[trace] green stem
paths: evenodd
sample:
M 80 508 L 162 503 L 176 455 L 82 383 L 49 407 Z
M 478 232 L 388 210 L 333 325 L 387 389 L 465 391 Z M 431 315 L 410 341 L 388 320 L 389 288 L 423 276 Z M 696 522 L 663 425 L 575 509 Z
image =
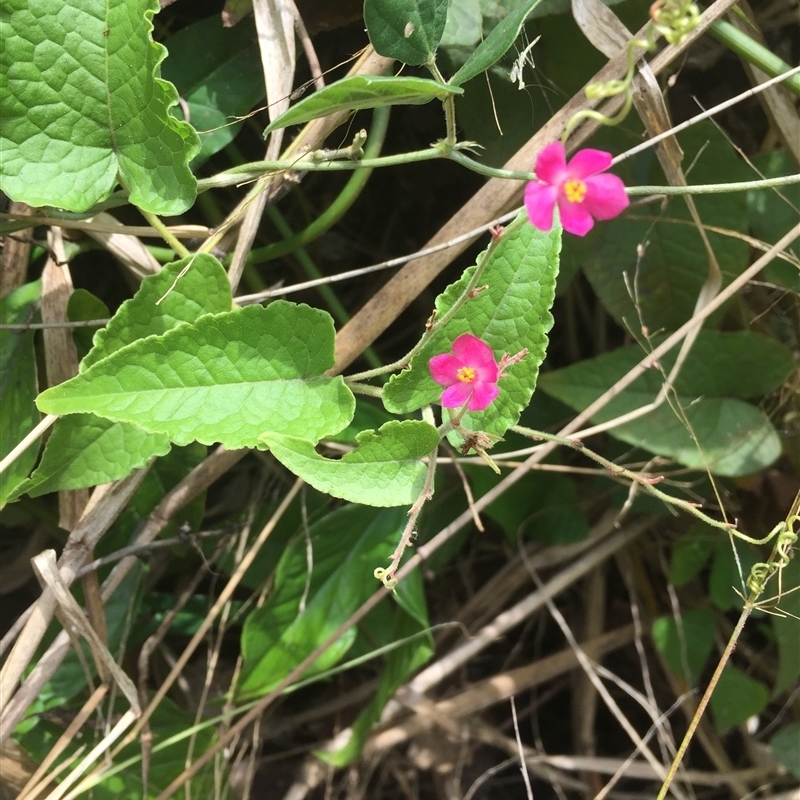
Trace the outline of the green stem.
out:
M 165 224 L 153 213 L 140 209 L 140 212 L 152 227 L 155 228 L 167 244 L 182 258 L 188 257 L 191 253 L 169 230 Z
M 711 526 L 721 529 L 734 535 L 740 535 L 731 524 L 716 520 L 704 514 L 693 504 L 665 493 L 655 488 L 652 480 L 617 465 L 584 446 L 579 440 L 560 437 L 521 426 L 513 426 L 510 430 L 532 439 L 550 441 L 572 448 L 606 468 L 612 475 L 624 477 L 638 484 L 649 493 L 666 503 L 679 507 Z
M 235 185 L 258 179 L 269 173 L 287 171 L 335 172 L 399 165 L 438 159 L 447 157 L 447 148 L 439 144 L 427 149 L 394 155 L 356 161 L 313 161 L 306 157 L 293 160 L 260 161 L 252 162 L 227 170 L 209 178 L 198 180 L 198 193 L 209 189 Z
M 764 189 L 800 183 L 800 173 L 781 177 L 751 181 L 715 184 L 680 186 L 640 186 L 626 187 L 627 194 L 632 196 L 657 194 L 670 195 L 684 195 L 728 193 L 742 191 Z
M 343 189 L 331 205 L 305 229 L 293 235 L 281 233 L 288 236 L 282 241 L 252 250 L 247 259 L 247 264 L 256 264 L 271 260 L 293 251 L 316 239 L 332 227 L 349 209 L 359 196 L 371 174 L 373 168 L 364 168 L 355 171 Z M 371 128 L 365 145 L 365 155 L 367 160 L 377 157 L 383 144 L 387 130 L 390 111 L 389 107 L 375 108 Z
M 767 48 L 730 23 L 724 20 L 716 20 L 707 31 L 717 40 L 752 65 L 771 77 L 775 77 L 788 71 L 793 68 L 781 59 Z M 800 97 L 800 76 L 795 75 L 785 80 L 782 84 L 795 95 Z

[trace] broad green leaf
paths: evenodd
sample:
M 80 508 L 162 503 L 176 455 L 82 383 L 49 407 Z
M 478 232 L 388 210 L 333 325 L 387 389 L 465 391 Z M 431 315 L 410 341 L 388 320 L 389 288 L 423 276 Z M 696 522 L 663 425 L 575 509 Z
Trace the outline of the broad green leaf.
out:
M 796 557 L 780 572 L 780 581 L 776 576 L 770 584 L 769 594 L 776 595 L 780 586 L 781 596 L 774 602 L 778 610 L 770 616 L 778 648 L 778 671 L 773 692 L 776 696 L 793 686 L 800 675 L 800 612 L 800 592 L 797 588 L 800 584 L 800 560 Z
M 289 436 L 272 433 L 264 433 L 260 439 L 287 468 L 319 491 L 356 503 L 373 506 L 395 506 L 412 504 L 422 493 L 428 466 L 421 460 L 437 448 L 440 439 L 436 429 L 422 421 L 390 421 L 376 431 L 364 431 L 356 436 L 357 448 L 337 460 L 327 459 L 316 452 L 313 442 Z
M 33 330 L 21 331 L 1 330 L 0 335 L 0 415 L 0 458 L 6 456 L 41 420 L 34 401 L 38 390 Z M 19 324 L 33 322 L 40 298 L 41 285 L 39 281 L 21 286 L 0 300 L 0 321 L 4 324 Z M 35 463 L 40 448 L 40 440 L 36 440 L 0 476 L 0 508 L 5 505 L 15 488 L 25 480 Z
M 203 314 L 230 311 L 232 304 L 230 286 L 226 273 L 216 258 L 206 254 L 198 254 L 168 264 L 159 272 L 144 279 L 135 296 L 123 303 L 105 328 L 95 334 L 93 348 L 79 365 L 82 372 L 127 345 L 151 335 L 164 333 L 182 322 L 194 323 Z
M 95 486 L 125 477 L 134 470 L 147 464 L 153 457 L 165 455 L 170 449 L 169 439 L 163 434 L 146 432 L 128 423 L 116 423 L 91 414 L 76 414 L 60 418 L 56 423 L 46 445 L 40 464 L 28 480 L 22 483 L 14 494 L 15 498 L 25 493 L 32 497 L 60 490 Z
M 713 647 L 716 622 L 712 611 L 705 608 L 697 608 L 681 614 L 677 620 L 671 616 L 658 618 L 653 623 L 651 632 L 655 646 L 675 673 L 680 676 L 691 686 L 696 685 Z
M 364 20 L 371 43 L 379 54 L 389 58 L 393 58 L 410 65 L 419 65 L 432 61 L 445 28 L 449 0 L 364 0 Z
M 322 374 L 333 365 L 334 327 L 328 313 L 278 300 L 267 307 L 253 306 L 227 313 L 205 315 L 192 325 L 181 325 L 162 335 L 150 336 L 120 349 L 74 378 L 41 394 L 37 402 L 46 413 L 65 414 L 90 412 L 116 421 L 129 422 L 150 432 L 166 434 L 176 444 L 186 444 L 194 440 L 207 444 L 218 442 L 231 449 L 258 445 L 260 433 L 273 432 L 316 440 L 343 429 L 353 416 L 354 397 L 341 378 L 327 378 Z
M 384 389 L 383 398 L 387 410 L 394 413 L 408 413 L 437 401 L 443 390 L 430 376 L 428 366 L 430 358 L 440 353 L 449 352 L 453 342 L 462 333 L 469 332 L 488 342 L 498 360 L 504 352 L 513 355 L 526 348 L 529 354 L 512 366 L 499 383 L 500 395 L 484 412 L 468 412 L 462 417 L 466 429 L 479 430 L 499 436 L 518 421 L 520 413 L 529 403 L 535 387 L 540 365 L 544 359 L 548 341 L 547 334 L 554 323 L 550 310 L 553 303 L 561 238 L 560 227 L 548 232 L 538 231 L 526 222 L 524 210 L 497 245 L 482 274 L 479 284 L 488 286 L 475 297 L 468 299 L 448 323 L 434 333 L 411 362 L 410 368 L 392 377 Z M 467 269 L 459 281 L 449 286 L 436 300 L 436 313 L 440 319 L 464 293 L 475 268 Z
M 422 619 L 409 616 L 399 604 L 394 609 L 388 624 L 373 633 L 372 638 L 376 645 L 409 639 L 401 645 L 390 652 L 382 669 L 380 681 L 375 697 L 361 712 L 351 727 L 351 734 L 348 742 L 334 752 L 317 752 L 318 757 L 335 766 L 344 766 L 360 756 L 365 742 L 372 728 L 379 720 L 384 708 L 399 687 L 410 675 L 429 660 L 433 653 L 433 643 L 431 635 L 419 636 L 419 632 L 428 627 L 427 612 Z M 416 569 L 397 588 L 398 596 L 411 591 L 420 599 L 424 611 L 424 596 L 420 573 Z
M 638 331 L 642 323 L 651 330 L 675 330 L 692 316 L 699 291 L 708 275 L 708 262 L 700 235 L 692 223 L 684 198 L 677 196 L 667 199 L 665 208 L 645 207 L 628 210 L 621 218 L 601 224 L 581 241 L 571 236 L 564 253 L 582 261 L 585 274 L 606 309 L 625 328 Z M 689 172 L 688 181 L 692 184 L 750 180 L 756 177 L 712 123 L 700 123 L 677 137 L 685 155 L 683 165 Z M 701 220 L 707 225 L 738 233 L 747 233 L 746 195 L 739 192 L 696 196 L 695 201 Z M 723 272 L 723 286 L 728 284 L 749 265 L 749 248 L 745 241 L 733 235 L 724 235 L 708 230 L 708 238 Z M 648 174 L 631 176 L 638 183 L 662 184 L 665 180 L 654 159 Z M 720 311 L 710 318 L 710 327 L 724 312 Z M 636 303 L 630 294 L 635 275 Z
M 170 53 L 163 66 L 163 77 L 173 83 L 189 110 L 189 119 L 199 135 L 201 146 L 191 165 L 195 169 L 233 140 L 244 122 L 237 120 L 245 115 L 266 97 L 255 28 L 252 19 L 244 20 L 233 28 L 223 26 L 220 16 L 216 15 L 191 24 L 163 42 Z M 181 106 L 175 106 L 172 112 L 181 119 L 183 114 Z
M 715 548 L 715 544 L 719 536 L 719 532 L 702 522 L 697 522 L 673 544 L 670 566 L 669 581 L 677 587 L 683 586 L 699 574 L 708 561 Z
M 675 386 L 682 413 L 679 417 L 668 402 L 642 417 L 610 430 L 612 436 L 664 456 L 668 456 L 691 468 L 709 469 L 715 474 L 732 476 L 752 473 L 773 462 L 780 453 L 780 440 L 770 422 L 758 408 L 740 399 L 765 394 L 781 385 L 793 368 L 789 351 L 773 340 L 751 332 L 726 333 L 702 331 L 685 363 Z M 638 345 L 619 349 L 542 376 L 539 383 L 543 390 L 577 410 L 583 410 L 628 372 L 645 355 Z M 664 377 L 660 370 L 650 369 L 592 417 L 597 422 L 604 422 L 653 402 L 661 387 Z M 668 374 L 677 355 L 677 347 L 661 360 L 659 368 Z
M 286 548 L 275 575 L 274 589 L 264 605 L 251 613 L 245 621 L 241 642 L 244 662 L 238 697 L 247 698 L 268 692 L 351 615 L 379 586 L 372 576 L 375 567 L 384 564 L 395 546 L 407 517 L 401 509 L 376 511 L 362 506 L 345 506 L 326 516 Z M 306 672 L 305 678 L 329 668 L 339 661 L 351 647 L 356 636 L 356 629 L 350 629 Z
M 160 78 L 160 64 L 167 51 L 151 40 L 152 19 L 159 7 L 157 0 L 111 0 L 105 3 L 70 0 L 6 0 L 0 30 L 4 45 L 0 52 L 4 87 L 0 112 L 4 121 L 0 147 L 3 151 L 2 188 L 11 198 L 35 206 L 54 206 L 80 213 L 106 198 L 118 182 L 129 191 L 130 202 L 152 213 L 176 215 L 185 211 L 194 203 L 197 183 L 187 165 L 200 145 L 192 126 L 174 119 L 168 111 L 178 100 L 175 88 Z
M 365 109 L 394 105 L 415 105 L 424 104 L 436 99 L 443 100 L 448 94 L 460 94 L 464 90 L 428 79 L 412 77 L 371 76 L 352 76 L 333 83 L 297 103 L 268 126 L 264 132 L 264 137 L 275 129 L 303 123 L 341 111 Z
M 450 84 L 460 86 L 488 69 L 498 61 L 511 47 L 516 39 L 526 18 L 541 0 L 525 0 L 503 19 L 479 45 L 471 56 L 451 79 Z
M 362 398 L 357 398 L 354 416 L 349 425 L 343 430 L 328 438 L 333 441 L 355 446 L 357 442 L 357 436 L 362 432 L 368 430 L 374 430 L 380 427 L 385 423 L 393 420 L 392 416 L 387 413 L 382 407 Z
M 763 711 L 769 700 L 769 693 L 766 686 L 733 666 L 728 665 L 724 669 L 711 697 L 710 704 L 714 717 L 714 721 L 718 732 L 722 733 L 735 726 L 744 723 L 751 717 Z
M 775 734 L 770 741 L 770 745 L 773 755 L 792 774 L 800 780 L 800 722 L 791 722 Z

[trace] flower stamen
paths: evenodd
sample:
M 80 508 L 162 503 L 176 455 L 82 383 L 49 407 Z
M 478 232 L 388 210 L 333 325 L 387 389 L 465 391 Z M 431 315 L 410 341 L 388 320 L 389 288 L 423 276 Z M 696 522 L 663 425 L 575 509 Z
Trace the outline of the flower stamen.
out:
M 575 179 L 567 181 L 564 185 L 564 189 L 567 200 L 572 203 L 580 203 L 584 200 L 587 190 L 586 184 L 582 181 Z
M 469 367 L 463 366 L 457 370 L 456 375 L 457 379 L 462 382 L 467 383 L 471 383 L 475 378 L 475 369 Z

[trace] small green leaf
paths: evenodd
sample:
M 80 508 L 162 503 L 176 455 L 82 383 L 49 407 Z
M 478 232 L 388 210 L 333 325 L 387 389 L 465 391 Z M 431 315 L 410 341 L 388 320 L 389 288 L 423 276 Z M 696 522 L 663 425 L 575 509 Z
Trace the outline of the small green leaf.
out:
M 377 53 L 386 57 L 396 59 L 410 65 L 420 65 L 432 60 L 444 32 L 449 0 L 364 0 L 364 19 L 370 40 Z
M 148 433 L 127 423 L 117 423 L 89 414 L 68 415 L 57 421 L 47 442 L 41 462 L 30 478 L 18 487 L 14 497 L 26 493 L 32 498 L 54 491 L 95 486 L 125 477 L 134 470 L 147 464 L 153 457 L 165 455 L 171 448 L 166 435 Z
M 38 390 L 33 330 L 18 331 L 2 330 L 0 334 L 0 442 L 0 457 L 6 456 L 41 420 L 34 401 Z M 41 290 L 41 282 L 37 281 L 19 287 L 0 300 L 0 322 L 4 324 L 19 324 L 33 322 L 38 306 Z M 26 479 L 36 460 L 41 440 L 37 440 L 0 475 L 0 509 L 6 504 L 16 487 Z
M 242 634 L 243 673 L 238 696 L 244 698 L 260 695 L 270 690 L 349 617 L 379 586 L 372 576 L 375 566 L 384 563 L 395 546 L 405 521 L 405 513 L 400 509 L 375 511 L 362 506 L 345 506 L 326 516 L 286 548 L 277 569 L 273 590 L 265 604 L 247 617 Z M 351 647 L 356 637 L 356 629 L 350 629 L 305 673 L 307 677 L 329 668 L 339 661 Z
M 481 0 L 453 0 L 449 4 L 445 29 L 440 43 L 441 47 L 472 47 L 480 41 L 482 33 L 482 25 L 483 19 L 481 9 Z
M 324 458 L 315 451 L 313 442 L 288 436 L 270 433 L 262 435 L 260 439 L 287 468 L 318 490 L 348 501 L 373 506 L 388 506 L 409 505 L 419 498 L 424 486 L 428 466 L 421 460 L 437 447 L 439 440 L 437 430 L 423 421 L 390 421 L 376 431 L 364 431 L 356 436 L 357 448 L 337 460 Z
M 4 121 L 0 147 L 3 153 L 2 189 L 13 199 L 35 206 L 54 206 L 78 213 L 107 198 L 118 181 L 128 190 L 131 203 L 156 214 L 181 214 L 194 203 L 197 184 L 187 164 L 200 146 L 192 126 L 174 119 L 167 110 L 177 102 L 175 87 L 160 79 L 160 64 L 167 51 L 151 39 L 153 16 L 159 8 L 157 0 L 98 3 L 57 0 L 7 0 L 2 17 L 0 59 L 6 81 L 0 113 Z
M 229 311 L 233 303 L 227 274 L 215 257 L 205 254 L 198 254 L 168 264 L 159 272 L 144 279 L 135 296 L 124 302 L 104 329 L 98 330 L 94 337 L 94 347 L 80 364 L 80 371 L 84 372 L 90 367 L 127 345 L 149 336 L 164 333 L 182 322 L 194 322 L 203 314 Z
M 252 19 L 244 20 L 233 28 L 223 26 L 220 16 L 216 15 L 191 24 L 163 42 L 170 54 L 163 66 L 163 77 L 173 83 L 188 108 L 191 122 L 199 134 L 201 149 L 190 164 L 195 169 L 233 140 L 244 123 L 239 120 L 266 97 L 255 26 Z M 181 106 L 175 106 L 172 111 L 183 118 Z
M 791 354 L 778 342 L 751 332 L 725 333 L 702 330 L 684 365 L 675 386 L 685 419 L 677 415 L 668 402 L 641 418 L 614 428 L 609 432 L 616 438 L 671 458 L 691 468 L 711 470 L 714 474 L 730 476 L 750 474 L 772 463 L 781 453 L 780 439 L 770 422 L 758 408 L 740 399 L 772 391 L 784 381 L 793 368 Z M 542 376 L 539 384 L 544 391 L 578 410 L 584 410 L 642 359 L 644 352 L 637 345 L 619 349 Z M 660 369 L 649 370 L 592 417 L 595 422 L 604 422 L 653 402 L 663 383 L 663 373 L 669 373 L 677 354 L 675 348 L 660 361 Z
M 719 537 L 717 532 L 703 522 L 697 522 L 683 535 L 675 542 L 672 551 L 669 579 L 672 584 L 678 587 L 685 585 L 697 575 L 702 570 L 714 550 L 716 541 Z
M 229 449 L 258 446 L 260 433 L 273 432 L 316 440 L 343 429 L 352 417 L 355 399 L 340 377 L 327 378 L 322 374 L 333 365 L 334 324 L 328 313 L 278 300 L 267 307 L 253 306 L 227 313 L 203 316 L 193 325 L 183 324 L 159 336 L 151 336 L 120 349 L 74 378 L 39 395 L 38 404 L 49 413 L 62 414 L 89 412 L 117 421 L 129 422 L 149 432 L 166 434 L 176 444 L 186 444 L 194 440 L 207 444 L 219 442 Z
M 728 665 L 724 669 L 711 697 L 710 704 L 717 730 L 720 734 L 737 725 L 744 723 L 751 717 L 763 711 L 769 700 L 769 692 L 763 684 L 747 675 L 736 667 Z
M 300 124 L 341 111 L 365 109 L 394 105 L 415 105 L 424 104 L 436 99 L 442 100 L 449 95 L 463 93 L 461 89 L 424 78 L 380 76 L 352 76 L 333 83 L 297 103 L 268 126 L 263 133 L 265 137 L 273 130 L 291 125 Z
M 696 685 L 711 652 L 713 646 L 716 623 L 713 612 L 705 608 L 697 608 L 681 614 L 677 621 L 674 617 L 660 617 L 653 622 L 652 633 L 654 644 L 674 672 L 691 686 Z
M 538 231 L 525 220 L 523 211 L 512 229 L 503 235 L 484 269 L 480 282 L 489 287 L 467 300 L 446 326 L 437 330 L 411 362 L 410 368 L 392 377 L 384 389 L 383 398 L 387 410 L 394 413 L 408 413 L 437 401 L 443 390 L 430 376 L 428 365 L 430 358 L 440 353 L 449 352 L 455 338 L 468 331 L 488 343 L 498 360 L 504 352 L 513 355 L 526 348 L 529 352 L 521 361 L 513 365 L 499 383 L 500 395 L 484 412 L 471 412 L 464 415 L 463 423 L 468 429 L 479 430 L 499 436 L 518 421 L 520 413 L 529 403 L 535 387 L 540 365 L 544 359 L 548 341 L 547 334 L 554 322 L 550 310 L 553 303 L 561 238 L 560 227 L 548 232 Z M 459 281 L 448 287 L 436 300 L 436 313 L 440 319 L 465 292 L 475 268 L 467 270 Z
M 478 46 L 470 57 L 451 79 L 450 84 L 460 86 L 488 69 L 494 64 L 510 49 L 517 37 L 526 18 L 542 0 L 525 0 L 503 19 Z
M 800 723 L 792 722 L 776 733 L 769 742 L 774 756 L 792 774 L 800 780 Z

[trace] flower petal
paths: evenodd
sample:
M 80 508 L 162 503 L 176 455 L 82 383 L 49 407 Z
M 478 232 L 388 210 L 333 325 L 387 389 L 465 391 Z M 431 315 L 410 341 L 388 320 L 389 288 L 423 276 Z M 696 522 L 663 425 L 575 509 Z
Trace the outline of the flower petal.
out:
M 567 171 L 570 177 L 580 178 L 583 179 L 595 175 L 608 169 L 612 165 L 613 158 L 611 153 L 594 149 L 588 148 L 579 151 L 569 162 L 567 166 Z
M 492 403 L 499 393 L 499 387 L 494 383 L 482 383 L 476 384 L 468 405 L 468 410 L 473 411 L 480 411 L 484 410 Z
M 465 366 L 476 367 L 484 365 L 488 363 L 495 363 L 494 355 L 491 348 L 486 342 L 470 333 L 466 333 L 459 336 L 454 342 L 452 348 L 454 354 Z
M 551 143 L 541 150 L 537 157 L 535 165 L 535 172 L 538 179 L 548 184 L 556 184 L 561 181 L 566 170 L 566 159 L 564 147 L 560 141 L 556 141 Z
M 556 187 L 541 183 L 529 182 L 526 187 L 524 201 L 529 220 L 533 226 L 542 231 L 548 231 L 552 229 L 553 219 L 553 210 L 556 202 L 557 192 Z
M 460 408 L 467 400 L 473 391 L 474 384 L 470 384 L 462 382 L 457 382 L 444 390 L 441 396 L 441 403 L 443 407 L 450 408 Z
M 590 231 L 594 224 L 594 222 L 584 203 L 571 203 L 564 197 L 559 196 L 558 205 L 561 224 L 564 230 L 578 236 L 584 236 Z
M 631 203 L 625 191 L 625 186 L 623 182 L 618 176 L 610 174 L 592 176 L 586 179 L 587 192 L 583 204 L 592 216 L 600 220 L 606 220 L 617 216 Z
M 445 353 L 432 357 L 429 362 L 429 370 L 434 381 L 444 386 L 450 386 L 458 381 L 456 373 L 463 365 L 461 361 L 449 353 Z

